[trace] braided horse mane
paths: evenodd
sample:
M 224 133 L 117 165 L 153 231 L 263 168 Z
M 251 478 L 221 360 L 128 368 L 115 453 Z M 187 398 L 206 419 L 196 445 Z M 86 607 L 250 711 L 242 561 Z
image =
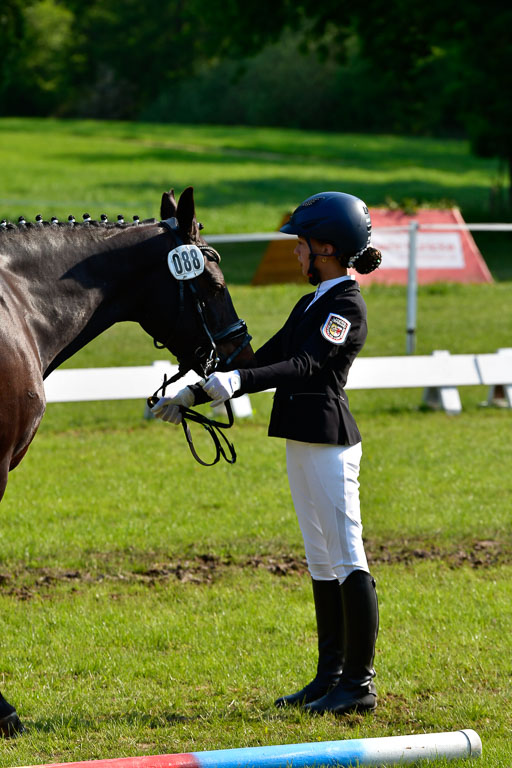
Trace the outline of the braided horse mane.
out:
M 69 215 L 67 221 L 60 221 L 57 217 L 53 217 L 48 221 L 43 219 L 41 215 L 36 216 L 34 221 L 27 221 L 24 216 L 19 216 L 17 224 L 4 219 L 0 221 L 0 232 L 11 231 L 25 231 L 30 230 L 35 231 L 48 227 L 54 227 L 77 228 L 84 229 L 88 227 L 99 227 L 105 229 L 111 229 L 115 228 L 122 229 L 143 224 L 155 224 L 159 220 L 152 218 L 142 220 L 136 215 L 132 216 L 132 221 L 125 221 L 124 215 L 117 215 L 117 221 L 109 221 L 106 215 L 102 214 L 99 220 L 92 219 L 88 213 L 84 213 L 82 217 L 82 221 L 77 221 L 73 215 Z

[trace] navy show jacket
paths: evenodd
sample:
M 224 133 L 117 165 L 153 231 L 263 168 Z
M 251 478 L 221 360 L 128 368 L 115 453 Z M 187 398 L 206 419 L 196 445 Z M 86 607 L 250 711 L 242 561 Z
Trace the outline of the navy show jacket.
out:
M 366 307 L 356 280 L 345 280 L 336 284 L 307 308 L 315 295 L 310 293 L 299 300 L 282 328 L 255 353 L 257 366 L 240 369 L 241 387 L 240 394 L 256 392 L 276 388 L 268 433 L 271 436 L 313 443 L 353 445 L 362 440 L 354 418 L 349 409 L 348 399 L 344 389 L 350 367 L 365 342 L 367 334 Z M 343 343 L 337 343 L 335 335 L 330 341 L 321 330 L 326 325 L 336 333 L 345 327 L 346 336 Z

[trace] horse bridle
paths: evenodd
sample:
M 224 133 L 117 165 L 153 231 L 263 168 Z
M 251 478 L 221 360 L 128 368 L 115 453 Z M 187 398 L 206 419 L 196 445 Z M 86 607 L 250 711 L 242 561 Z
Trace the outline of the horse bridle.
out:
M 179 378 L 189 371 L 193 369 L 205 378 L 216 370 L 219 362 L 228 367 L 232 362 L 248 345 L 252 338 L 248 332 L 245 321 L 241 318 L 215 334 L 210 331 L 204 310 L 204 305 L 197 288 L 197 278 L 177 281 L 179 285 L 179 303 L 178 318 L 184 313 L 185 305 L 185 290 L 188 289 L 190 293 L 203 330 L 210 346 L 206 351 L 203 347 L 197 347 L 193 354 L 191 365 L 184 361 L 179 361 L 179 373 L 174 380 Z M 176 245 L 184 245 L 179 233 L 179 222 L 173 217 L 160 222 L 160 225 L 169 230 L 173 235 Z M 240 343 L 228 357 L 222 359 L 218 354 L 217 343 L 233 341 L 241 337 Z M 194 244 L 202 253 L 204 258 L 207 253 L 213 253 L 218 257 L 217 252 L 207 244 Z M 167 346 L 154 340 L 154 344 L 159 348 Z
M 238 320 L 215 334 L 211 332 L 205 314 L 204 305 L 197 288 L 197 278 L 179 280 L 179 302 L 178 319 L 185 311 L 185 287 L 189 290 L 203 329 L 210 346 L 207 350 L 200 346 L 194 350 L 192 365 L 184 361 L 178 361 L 178 372 L 169 379 L 165 374 L 163 383 L 147 401 L 150 407 L 156 404 L 160 392 L 163 397 L 168 385 L 178 380 L 191 370 L 200 370 L 203 378 L 207 378 L 221 362 L 227 368 L 249 344 L 252 338 L 243 319 Z M 211 466 L 217 463 L 221 457 L 231 464 L 236 462 L 236 454 L 233 444 L 229 442 L 221 430 L 230 428 L 234 421 L 233 413 L 230 402 L 226 401 L 225 405 L 228 416 L 228 424 L 210 419 L 191 409 L 180 406 L 183 428 L 190 449 L 195 459 L 204 466 Z M 187 419 L 203 426 L 211 436 L 216 449 L 216 456 L 212 462 L 205 462 L 196 453 Z M 176 246 L 184 245 L 179 233 L 179 224 L 175 216 L 165 220 L 160 221 L 160 225 L 172 233 Z M 239 345 L 225 358 L 221 359 L 216 343 L 233 341 L 241 337 Z M 215 250 L 206 244 L 194 244 L 204 256 L 209 252 L 217 255 Z M 154 344 L 158 349 L 168 346 L 154 339 Z M 229 459 L 219 437 L 223 440 L 230 453 Z

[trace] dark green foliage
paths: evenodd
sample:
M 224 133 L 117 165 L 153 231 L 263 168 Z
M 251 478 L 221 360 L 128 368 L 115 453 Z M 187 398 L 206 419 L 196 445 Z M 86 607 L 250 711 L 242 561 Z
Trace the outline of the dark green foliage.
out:
M 92 0 L 86 4 L 76 0 L 5 0 L 0 11 L 0 115 L 50 115 L 236 124 L 256 124 L 333 130 L 469 137 L 476 153 L 503 158 L 505 185 L 512 161 L 511 105 L 512 51 L 509 41 L 512 12 L 496 0 L 483 4 L 475 0 L 413 4 L 405 0 L 369 0 L 362 6 L 342 0 L 261 2 L 255 5 L 235 0 L 186 0 L 176 2 L 149 0 L 142 6 L 135 0 Z

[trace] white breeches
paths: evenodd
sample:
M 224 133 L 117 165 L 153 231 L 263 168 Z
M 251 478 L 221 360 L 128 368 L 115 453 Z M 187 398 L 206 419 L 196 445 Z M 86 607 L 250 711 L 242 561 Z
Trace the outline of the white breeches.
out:
M 307 563 L 312 578 L 316 580 L 332 580 L 337 578 L 341 584 L 355 569 L 369 571 L 363 544 L 359 497 L 359 485 L 358 478 L 362 450 L 361 443 L 351 446 L 316 444 L 287 440 L 286 447 L 288 478 L 292 497 L 304 541 Z

